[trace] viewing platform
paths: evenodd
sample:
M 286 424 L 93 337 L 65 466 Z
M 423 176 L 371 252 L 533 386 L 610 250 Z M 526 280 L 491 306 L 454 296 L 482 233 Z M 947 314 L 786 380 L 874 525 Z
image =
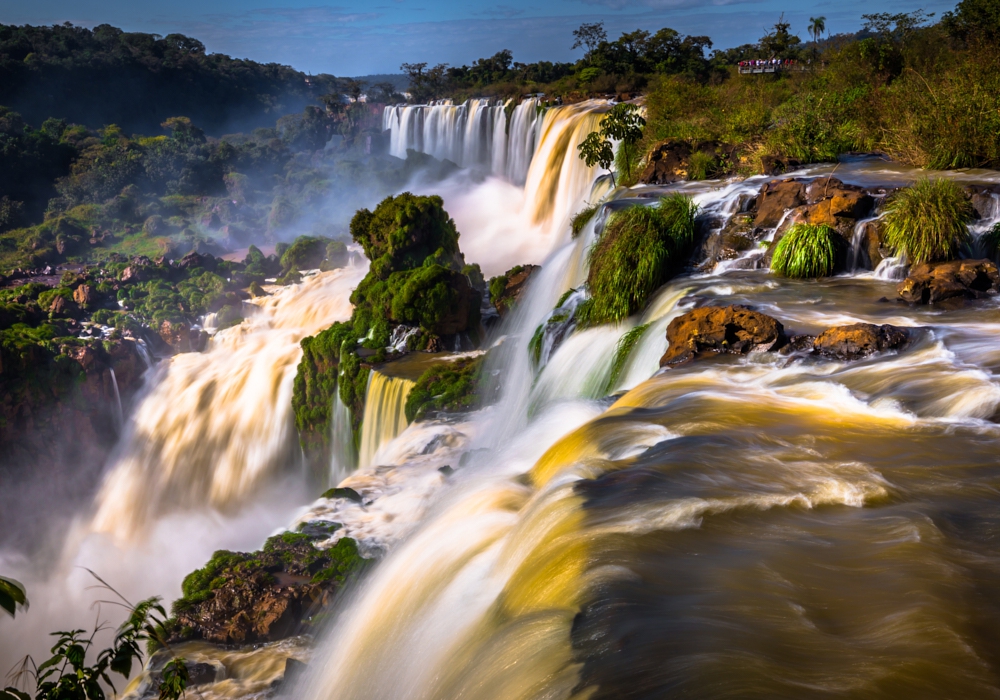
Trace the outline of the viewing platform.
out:
M 748 62 L 749 64 L 741 64 L 737 65 L 739 74 L 761 74 L 787 72 L 802 72 L 808 69 L 808 65 L 797 63 L 771 63 L 765 62 L 761 65 L 749 65 L 754 62 Z

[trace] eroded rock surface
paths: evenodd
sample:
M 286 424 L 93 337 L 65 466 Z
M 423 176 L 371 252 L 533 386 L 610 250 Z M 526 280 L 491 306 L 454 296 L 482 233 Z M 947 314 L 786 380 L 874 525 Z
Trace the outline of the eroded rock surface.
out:
M 879 325 L 863 323 L 830 328 L 818 336 L 813 343 L 814 352 L 824 356 L 847 361 L 861 359 L 877 353 L 901 348 L 909 341 L 909 332 L 905 329 L 887 324 Z
M 754 351 L 766 351 L 779 348 L 786 340 L 783 325 L 774 318 L 741 306 L 734 305 L 726 307 L 706 307 L 694 310 L 672 320 L 667 329 L 668 349 L 659 362 L 661 366 L 687 361 L 704 352 L 744 354 Z
M 936 303 L 950 299 L 961 298 L 972 299 L 981 298 L 1000 290 L 1000 274 L 996 264 L 988 260 L 959 260 L 944 262 L 919 264 L 912 267 L 908 277 L 897 286 L 898 295 L 905 301 L 916 304 Z

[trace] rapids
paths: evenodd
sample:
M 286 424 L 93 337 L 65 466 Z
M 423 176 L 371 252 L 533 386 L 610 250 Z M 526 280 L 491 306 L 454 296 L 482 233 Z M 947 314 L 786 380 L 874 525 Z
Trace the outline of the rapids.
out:
M 488 358 L 487 370 L 499 379 L 499 402 L 467 416 L 407 424 L 403 410 L 410 380 L 379 371 L 371 374 L 358 470 L 347 475 L 351 449 L 335 449 L 329 475 L 303 475 L 290 418 L 290 387 L 301 338 L 350 313 L 347 297 L 363 268 L 316 275 L 259 303 L 262 309 L 239 328 L 219 331 L 207 353 L 177 357 L 151 377 L 151 389 L 128 424 L 84 537 L 91 548 L 69 559 L 94 567 L 124 553 L 140 562 L 182 551 L 187 543 L 168 542 L 163 528 L 175 528 L 202 549 L 254 535 L 318 519 L 342 524 L 327 544 L 348 535 L 381 561 L 339 604 L 325 635 L 308 651 L 297 642 L 245 651 L 190 647 L 192 658 L 222 665 L 227 679 L 188 691 L 194 697 L 259 697 L 282 671 L 281 657 L 309 660 L 308 673 L 286 694 L 309 699 L 772 697 L 1000 697 L 1000 520 L 996 506 L 1000 477 L 1000 300 L 993 298 L 958 308 L 912 307 L 892 302 L 894 283 L 865 269 L 819 281 L 788 281 L 773 277 L 752 251 L 734 264 L 678 277 L 659 291 L 644 311 L 621 324 L 575 332 L 533 366 L 527 343 L 561 297 L 587 279 L 587 255 L 606 211 L 572 240 L 567 221 L 580 207 L 607 194 L 607 182 L 576 159 L 576 146 L 600 119 L 603 103 L 547 109 L 518 105 L 508 126 L 502 104 L 475 102 L 386 110 L 395 155 L 414 147 L 490 173 L 460 174 L 440 188 L 468 258 L 493 275 L 516 263 L 543 262 Z M 851 363 L 760 354 L 709 358 L 661 372 L 667 323 L 695 304 L 749 304 L 802 334 L 849 322 L 891 323 L 913 329 L 914 341 L 905 350 Z M 835 174 L 848 183 L 895 186 L 919 175 L 872 158 L 797 171 L 796 178 Z M 707 212 L 726 218 L 767 178 L 678 185 Z M 330 479 L 359 492 L 363 502 L 321 498 L 307 507 L 254 511 L 260 497 Z M 208 555 L 185 561 L 142 594 L 177 595 L 180 578 Z M 612 192 L 605 208 L 651 202 L 665 187 Z M 616 378 L 611 362 L 623 334 L 647 326 Z M 334 444 L 350 434 L 344 407 L 334 405 Z M 972 182 L 997 181 L 995 172 L 948 174 Z M 239 539 L 231 530 L 257 520 L 256 530 Z M 122 548 L 146 536 L 142 557 Z M 221 527 L 195 534 L 209 513 Z M 138 580 L 134 565 L 114 569 Z

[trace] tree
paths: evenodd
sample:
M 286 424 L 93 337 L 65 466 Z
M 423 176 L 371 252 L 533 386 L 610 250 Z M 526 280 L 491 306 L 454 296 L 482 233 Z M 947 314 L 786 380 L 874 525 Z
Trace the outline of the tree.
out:
M 1000 41 L 1000 0 L 962 0 L 956 7 L 954 11 L 946 13 L 942 16 L 942 25 L 951 36 L 963 40 L 975 39 L 987 43 L 995 44 Z
M 631 164 L 635 149 L 643 134 L 642 130 L 646 123 L 644 118 L 639 114 L 639 107 L 630 103 L 619 103 L 613 107 L 603 120 L 599 131 L 592 132 L 578 147 L 580 157 L 590 167 L 597 165 L 610 172 L 610 168 L 615 156 L 612 141 L 617 141 L 622 152 L 627 178 L 631 176 Z M 616 186 L 615 173 L 611 172 L 612 181 Z
M 782 13 L 772 30 L 760 39 L 760 46 L 763 54 L 770 57 L 781 58 L 789 57 L 801 42 L 799 37 L 790 33 L 790 23 L 786 22 Z
M 820 37 L 825 31 L 825 16 L 819 16 L 821 17 L 810 18 L 810 23 L 808 26 L 808 31 L 813 38 L 814 42 L 818 42 Z
M 586 47 L 585 59 L 589 61 L 594 50 L 603 42 L 607 41 L 607 36 L 603 21 L 595 23 L 582 23 L 579 28 L 573 31 L 575 41 L 571 48 L 574 50 L 582 47 Z
M 354 102 L 358 102 L 361 96 L 365 92 L 366 82 L 354 79 L 346 79 L 344 85 L 344 91 Z

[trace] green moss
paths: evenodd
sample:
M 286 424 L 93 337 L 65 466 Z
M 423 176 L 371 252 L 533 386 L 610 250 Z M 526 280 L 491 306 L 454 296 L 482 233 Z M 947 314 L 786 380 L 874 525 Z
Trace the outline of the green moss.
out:
M 541 359 L 542 345 L 544 340 L 545 324 L 540 324 L 535 330 L 529 342 L 528 347 L 529 354 L 536 368 L 540 363 Z
M 971 241 L 967 225 L 973 217 L 974 211 L 968 196 L 959 184 L 951 180 L 940 178 L 936 179 L 924 178 L 894 194 L 886 208 L 886 212 L 883 218 L 885 243 L 899 254 L 905 255 L 912 264 L 953 259 Z
M 572 238 L 577 238 L 588 223 L 598 211 L 599 206 L 589 206 L 574 215 L 571 220 Z
M 327 246 L 332 242 L 327 239 L 309 236 L 299 236 L 283 254 L 280 259 L 281 267 L 287 271 L 297 271 L 317 269 L 326 258 Z
M 407 398 L 405 409 L 408 421 L 423 420 L 430 412 L 463 412 L 474 408 L 481 402 L 480 388 L 485 355 L 474 358 L 467 358 L 451 362 L 442 362 L 431 367 L 420 376 Z
M 816 226 L 805 224 L 796 224 L 785 233 L 776 245 L 772 259 L 771 268 L 775 273 L 785 277 L 796 278 L 815 278 L 828 276 L 833 273 L 836 260 L 836 233 L 829 227 L 824 225 Z
M 684 265 L 693 247 L 696 207 L 689 198 L 679 194 L 673 194 L 661 199 L 658 207 L 633 206 L 613 214 L 600 239 L 591 250 L 588 282 L 592 303 L 577 309 L 577 317 L 583 326 L 619 321 L 640 310 L 652 294 Z

